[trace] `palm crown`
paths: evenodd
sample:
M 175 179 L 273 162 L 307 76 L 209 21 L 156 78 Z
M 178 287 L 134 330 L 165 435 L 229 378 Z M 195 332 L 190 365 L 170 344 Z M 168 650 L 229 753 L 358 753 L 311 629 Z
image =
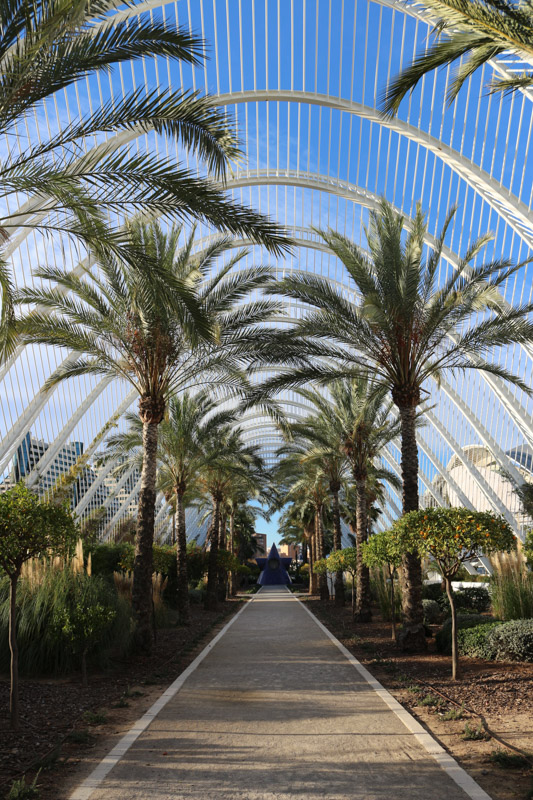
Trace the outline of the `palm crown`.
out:
M 427 0 L 426 4 L 439 20 L 434 30 L 437 36 L 428 49 L 418 54 L 414 62 L 399 74 L 385 89 L 382 106 L 387 114 L 392 115 L 396 113 L 402 100 L 428 72 L 462 59 L 448 88 L 448 101 L 452 102 L 469 76 L 485 63 L 503 53 L 512 52 L 521 57 L 524 53 L 533 57 L 533 12 L 530 3 L 518 3 L 507 0 Z M 533 85 L 533 73 L 529 70 L 509 76 L 494 78 L 489 87 L 490 92 L 510 92 Z

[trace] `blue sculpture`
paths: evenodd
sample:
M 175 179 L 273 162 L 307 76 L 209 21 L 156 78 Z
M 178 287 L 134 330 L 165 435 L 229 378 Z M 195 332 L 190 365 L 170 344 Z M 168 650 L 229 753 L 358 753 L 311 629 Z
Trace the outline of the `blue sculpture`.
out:
M 287 585 L 292 582 L 287 570 L 293 559 L 289 557 L 281 557 L 278 552 L 275 544 L 273 544 L 267 558 L 256 558 L 256 562 L 262 570 L 258 579 L 258 584 L 263 586 L 282 585 Z

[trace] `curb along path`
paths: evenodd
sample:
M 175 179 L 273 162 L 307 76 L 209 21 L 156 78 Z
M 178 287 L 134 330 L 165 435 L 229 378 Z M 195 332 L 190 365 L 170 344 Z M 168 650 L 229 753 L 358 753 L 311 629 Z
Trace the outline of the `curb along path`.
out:
M 294 596 L 281 586 L 261 590 L 232 619 L 71 796 L 71 800 L 295 800 L 374 800 L 391 797 L 395 800 L 490 800 L 488 796 Z

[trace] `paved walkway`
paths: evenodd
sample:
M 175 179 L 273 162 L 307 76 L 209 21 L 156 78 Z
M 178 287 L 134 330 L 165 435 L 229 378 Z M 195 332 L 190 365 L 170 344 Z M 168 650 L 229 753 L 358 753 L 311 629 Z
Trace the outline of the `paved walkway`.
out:
M 341 800 L 356 798 L 360 800 L 459 800 L 488 797 L 474 784 L 468 794 L 445 772 L 398 717 L 340 651 L 298 601 L 284 589 L 258 593 L 186 681 L 95 790 L 84 795 L 92 800 Z

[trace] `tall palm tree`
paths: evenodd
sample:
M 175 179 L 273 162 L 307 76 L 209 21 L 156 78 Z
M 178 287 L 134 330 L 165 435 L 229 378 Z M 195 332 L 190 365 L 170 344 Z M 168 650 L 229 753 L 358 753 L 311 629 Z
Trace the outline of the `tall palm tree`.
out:
M 211 278 L 216 259 L 232 244 L 226 237 L 219 238 L 197 256 L 191 256 L 194 230 L 183 247 L 178 247 L 181 228 L 175 227 L 165 234 L 158 224 L 137 221 L 131 225 L 131 236 L 140 257 L 132 264 L 110 255 L 100 260 L 98 268 L 80 278 L 60 270 L 41 270 L 38 276 L 54 282 L 53 288 L 21 290 L 19 300 L 46 309 L 49 313 L 31 312 L 21 324 L 25 340 L 67 348 L 82 354 L 73 364 L 59 366 L 44 386 L 51 386 L 73 376 L 93 374 L 118 378 L 131 384 L 139 394 L 139 416 L 143 425 L 143 452 L 132 597 L 140 646 L 147 651 L 151 646 L 150 605 L 156 483 L 158 427 L 164 417 L 168 398 L 182 389 L 201 383 L 242 391 L 248 386 L 244 371 L 254 358 L 254 350 L 262 346 L 263 338 L 258 324 L 278 310 L 278 305 L 265 300 L 242 302 L 250 293 L 260 288 L 270 276 L 268 270 L 259 267 L 232 272 L 232 267 L 244 255 L 242 250 Z
M 329 505 L 329 481 L 321 465 L 305 459 L 305 447 L 295 441 L 278 448 L 278 456 L 284 456 L 273 472 L 273 478 L 278 484 L 279 498 L 277 502 L 280 507 L 290 504 L 297 505 L 311 549 L 311 559 L 310 570 L 312 570 L 312 563 L 325 557 L 326 553 L 324 518 Z M 326 575 L 321 573 L 318 577 L 318 587 L 321 599 L 329 599 L 329 593 Z M 310 592 L 315 588 L 310 571 Z
M 163 492 L 173 511 L 173 524 L 176 536 L 177 574 L 178 579 L 177 598 L 181 621 L 187 625 L 190 616 L 189 607 L 187 561 L 187 537 L 185 515 L 188 491 L 193 488 L 195 479 L 209 457 L 207 447 L 215 430 L 233 420 L 233 413 L 228 411 L 216 413 L 216 404 L 203 392 L 193 396 L 187 390 L 180 395 L 171 397 L 168 402 L 168 410 L 159 426 L 157 456 L 158 465 L 157 478 L 157 488 Z M 109 437 L 106 442 L 106 460 L 117 461 L 121 472 L 134 466 L 141 472 L 142 468 L 143 424 L 137 415 L 127 414 L 128 430 Z
M 241 428 L 226 425 L 215 432 L 207 449 L 210 456 L 199 475 L 197 483 L 198 489 L 210 499 L 212 509 L 210 525 L 207 536 L 209 551 L 207 589 L 205 604 L 206 609 L 215 610 L 218 604 L 219 574 L 218 555 L 220 543 L 221 512 L 227 499 L 231 494 L 233 485 L 248 481 L 250 473 L 260 473 L 264 467 L 256 446 L 244 444 Z
M 356 491 L 355 535 L 357 548 L 357 576 L 355 617 L 360 623 L 371 620 L 370 597 L 370 575 L 362 557 L 363 545 L 367 540 L 369 531 L 369 489 L 372 481 L 387 480 L 396 486 L 396 476 L 389 470 L 375 464 L 376 459 L 389 442 L 400 433 L 400 424 L 390 418 L 391 404 L 387 399 L 387 387 L 377 387 L 365 376 L 334 382 L 330 387 L 332 398 L 331 410 L 345 454 L 350 466 Z
M 113 65 L 163 56 L 197 66 L 205 57 L 204 42 L 187 30 L 155 20 L 150 13 L 139 16 L 134 23 L 117 12 L 116 0 L 60 2 L 56 0 L 3 0 L 0 11 L 0 133 L 6 141 L 15 143 L 0 160 L 0 192 L 8 209 L 13 197 L 18 210 L 0 215 L 0 252 L 13 231 L 24 228 L 61 233 L 80 241 L 101 255 L 103 246 L 123 258 L 135 258 L 124 229 L 111 226 L 109 219 L 141 211 L 153 216 L 180 219 L 192 216 L 235 234 L 244 234 L 278 252 L 286 245 L 277 227 L 260 215 L 228 199 L 222 187 L 148 151 L 129 151 L 127 137 L 153 130 L 172 139 L 202 160 L 214 179 L 224 181 L 228 162 L 240 156 L 233 124 L 224 110 L 217 109 L 211 99 L 183 89 L 134 90 L 100 104 L 47 135 L 42 125 L 37 139 L 28 141 L 18 135 L 50 99 L 90 74 L 106 74 Z M 10 273 L 0 254 L 0 361 L 12 355 L 16 339 L 12 322 Z M 112 136 L 106 144 L 92 145 L 105 134 L 117 134 L 116 142 L 125 144 L 114 149 Z M 19 207 L 20 196 L 29 198 Z
M 436 69 L 463 59 L 448 89 L 448 101 L 453 102 L 467 78 L 485 63 L 499 55 L 507 52 L 516 53 L 521 59 L 525 53 L 533 57 L 533 11 L 529 3 L 519 3 L 506 0 L 428 0 L 424 3 L 433 11 L 438 20 L 433 32 L 435 37 L 429 47 L 417 55 L 413 63 L 399 74 L 385 89 L 382 106 L 384 111 L 391 116 L 397 113 L 401 101 L 418 83 L 424 75 Z M 510 76 L 493 78 L 489 86 L 489 92 L 513 92 L 533 85 L 533 71 L 527 70 Z
M 269 343 L 270 359 L 281 365 L 300 359 L 300 366 L 282 371 L 259 388 L 249 402 L 288 386 L 298 386 L 311 380 L 326 382 L 343 376 L 362 375 L 389 389 L 401 422 L 401 465 L 404 513 L 418 509 L 418 452 L 416 438 L 417 410 L 430 378 L 438 379 L 444 370 L 482 370 L 508 380 L 529 393 L 530 389 L 522 378 L 487 358 L 494 348 L 533 341 L 532 305 L 504 306 L 498 288 L 524 264 L 513 265 L 505 260 L 470 266 L 490 237 L 485 235 L 471 244 L 454 272 L 440 279 L 439 266 L 445 237 L 455 210 L 450 211 L 434 249 L 425 256 L 426 219 L 419 205 L 411 230 L 406 231 L 405 221 L 384 198 L 378 211 L 372 211 L 366 235 L 369 253 L 335 231 L 321 232 L 325 242 L 344 265 L 360 296 L 356 306 L 326 280 L 313 275 L 287 277 L 272 287 L 272 294 L 282 293 L 307 303 L 311 309 L 290 331 L 273 334 Z M 404 561 L 404 625 L 401 638 L 405 648 L 425 647 L 421 594 L 422 580 L 420 561 L 416 554 L 406 554 Z
M 301 421 L 293 423 L 290 428 L 291 435 L 300 448 L 303 460 L 322 469 L 327 479 L 329 491 L 331 495 L 331 509 L 333 521 L 333 542 L 334 550 L 342 550 L 342 539 L 339 495 L 346 475 L 347 461 L 343 446 L 342 431 L 338 424 L 338 418 L 328 398 L 314 390 L 300 390 L 300 394 L 315 407 L 316 411 Z M 340 569 L 335 576 L 335 604 L 343 607 L 345 600 L 343 573 Z

